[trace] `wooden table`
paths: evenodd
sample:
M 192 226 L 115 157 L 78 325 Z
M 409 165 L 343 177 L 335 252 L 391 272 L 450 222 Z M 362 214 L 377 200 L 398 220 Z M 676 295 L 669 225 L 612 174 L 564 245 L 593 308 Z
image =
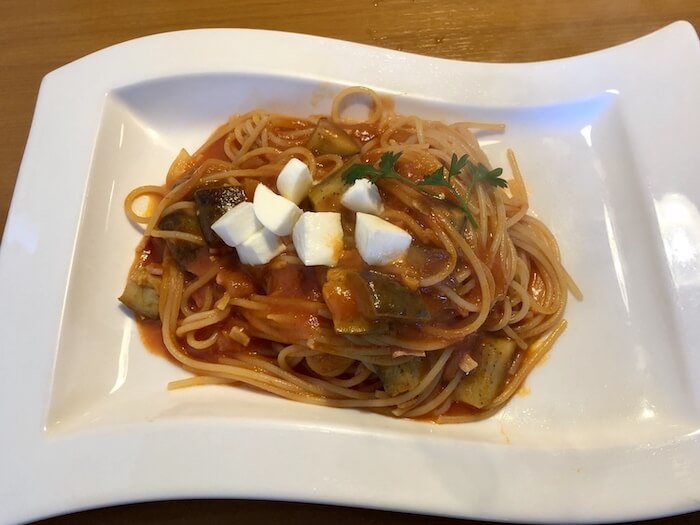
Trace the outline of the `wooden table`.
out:
M 49 1 L 3 0 L 0 26 L 0 127 L 3 135 L 0 151 L 0 231 L 3 231 L 13 188 L 27 135 L 40 81 L 47 72 L 84 55 L 125 40 L 154 33 L 198 27 L 237 27 L 270 29 L 315 34 L 428 55 L 474 61 L 517 62 L 559 58 L 600 49 L 642 36 L 675 20 L 686 19 L 700 30 L 700 3 L 696 0 L 587 0 L 375 0 L 308 0 L 302 3 L 277 0 L 208 1 L 174 0 L 155 2 L 131 0 L 109 3 L 68 0 Z M 333 523 L 337 525 L 356 523 L 458 523 L 451 520 L 365 510 L 287 503 L 228 501 L 187 501 L 152 503 L 92 511 L 41 522 L 47 525 L 102 523 L 232 523 L 245 524 L 277 522 L 292 523 Z M 700 513 L 655 522 L 673 524 L 700 522 Z

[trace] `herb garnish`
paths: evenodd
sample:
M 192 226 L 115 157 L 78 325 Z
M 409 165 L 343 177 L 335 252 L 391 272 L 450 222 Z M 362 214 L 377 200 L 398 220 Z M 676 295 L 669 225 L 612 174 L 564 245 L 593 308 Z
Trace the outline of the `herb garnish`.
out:
M 480 183 L 503 188 L 507 187 L 507 181 L 501 178 L 503 171 L 501 167 L 490 170 L 481 163 L 475 164 L 468 159 L 468 154 L 458 158 L 456 154 L 452 155 L 451 162 L 446 176 L 445 168 L 441 167 L 417 182 L 403 176 L 396 172 L 395 165 L 401 156 L 401 152 L 385 152 L 382 156 L 377 167 L 367 164 L 355 164 L 349 167 L 343 175 L 344 180 L 348 185 L 363 177 L 374 183 L 383 179 L 394 179 L 406 184 L 434 198 L 442 198 L 442 196 L 425 190 L 425 186 L 437 186 L 446 188 L 457 200 L 460 208 L 464 211 L 473 227 L 478 227 L 478 223 L 469 209 L 468 205 L 473 189 Z M 452 184 L 451 179 L 460 173 L 464 168 L 468 169 L 472 177 L 465 196 L 460 195 Z

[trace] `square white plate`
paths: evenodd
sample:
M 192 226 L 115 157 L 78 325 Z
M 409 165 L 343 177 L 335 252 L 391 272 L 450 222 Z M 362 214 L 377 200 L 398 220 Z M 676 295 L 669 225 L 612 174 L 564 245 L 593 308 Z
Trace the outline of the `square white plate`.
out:
M 4 337 L 0 391 L 0 521 L 11 523 L 84 508 L 136 501 L 193 497 L 256 498 L 330 503 L 487 519 L 552 521 L 621 520 L 700 509 L 700 211 L 700 48 L 693 28 L 678 22 L 648 37 L 597 53 L 556 61 L 525 64 L 476 64 L 437 59 L 308 36 L 237 29 L 198 30 L 151 36 L 108 48 L 49 73 L 42 86 L 0 253 L 0 328 Z M 585 300 L 568 307 L 569 327 L 546 361 L 527 379 L 529 394 L 517 397 L 493 419 L 451 427 L 391 419 L 371 413 L 308 406 L 233 388 L 212 386 L 167 392 L 166 382 L 187 375 L 180 368 L 144 349 L 132 320 L 117 303 L 139 234 L 123 215 L 123 198 L 137 184 L 159 184 L 179 148 L 195 149 L 228 114 L 256 107 L 302 115 L 328 111 L 331 96 L 345 85 L 364 85 L 395 97 L 398 111 L 441 120 L 484 119 L 506 122 L 506 133 L 482 135 L 482 143 L 495 165 L 505 165 L 505 149 L 514 148 L 529 187 L 532 208 L 558 236 L 565 263 L 584 292 Z

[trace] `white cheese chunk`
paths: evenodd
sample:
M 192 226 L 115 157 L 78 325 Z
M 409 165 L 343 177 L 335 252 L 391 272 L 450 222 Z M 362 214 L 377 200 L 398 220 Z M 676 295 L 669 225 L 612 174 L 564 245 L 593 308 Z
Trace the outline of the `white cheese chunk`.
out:
M 285 247 L 280 238 L 271 231 L 265 228 L 256 232 L 245 241 L 237 246 L 236 248 L 240 261 L 244 264 L 255 265 L 266 264 L 276 256 L 285 251 Z
M 360 255 L 365 262 L 371 265 L 382 265 L 389 264 L 403 255 L 410 245 L 412 238 L 410 234 L 399 227 L 373 215 L 362 213 L 357 213 L 355 227 L 355 242 Z
M 322 265 L 329 266 L 335 266 L 339 261 L 343 248 L 343 232 L 340 213 L 332 212 L 305 212 L 297 222 L 293 230 L 293 240 L 298 256 L 306 266 Z
M 255 214 L 258 220 L 267 228 L 277 235 L 287 235 L 291 233 L 295 223 L 301 215 L 302 211 L 296 204 L 284 197 L 275 193 L 263 184 L 258 184 L 254 194 L 253 202 Z
M 241 202 L 229 210 L 216 221 L 212 224 L 211 228 L 228 246 L 235 247 L 242 243 L 263 227 L 256 217 L 253 204 L 250 202 Z
M 362 178 L 355 181 L 351 187 L 344 193 L 341 199 L 341 204 L 347 208 L 354 211 L 376 215 L 380 214 L 383 209 L 382 201 L 377 186 L 366 179 Z
M 296 158 L 292 158 L 284 167 L 278 176 L 277 181 L 277 186 L 279 194 L 298 205 L 307 195 L 312 185 L 312 177 L 306 164 Z

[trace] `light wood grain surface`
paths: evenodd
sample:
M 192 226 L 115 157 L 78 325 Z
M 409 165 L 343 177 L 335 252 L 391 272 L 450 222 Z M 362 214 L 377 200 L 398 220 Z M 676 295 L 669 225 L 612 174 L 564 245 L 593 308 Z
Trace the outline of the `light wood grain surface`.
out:
M 6 216 L 28 132 L 41 79 L 49 71 L 96 50 L 132 38 L 160 32 L 201 27 L 236 27 L 269 29 L 314 34 L 434 56 L 474 61 L 519 62 L 559 58 L 601 49 L 642 36 L 676 20 L 687 20 L 700 29 L 700 1 L 696 0 L 342 0 L 308 0 L 301 2 L 262 0 L 194 1 L 190 0 L 95 2 L 71 0 L 3 0 L 0 4 L 0 159 L 0 231 L 4 231 Z M 258 502 L 199 502 L 164 502 L 101 510 L 50 520 L 45 525 L 103 523 L 178 523 L 332 523 L 339 525 L 354 523 L 454 523 L 450 520 L 428 518 L 394 513 L 307 505 Z M 700 523 L 700 513 L 663 520 L 659 524 Z M 60 166 L 50 167 L 60 177 Z

